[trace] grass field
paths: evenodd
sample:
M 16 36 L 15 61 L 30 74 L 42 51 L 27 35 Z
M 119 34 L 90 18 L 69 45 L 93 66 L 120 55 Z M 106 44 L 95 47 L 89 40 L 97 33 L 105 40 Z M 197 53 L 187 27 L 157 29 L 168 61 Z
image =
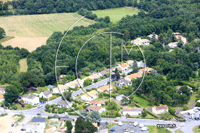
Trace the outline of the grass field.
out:
M 152 125 L 147 125 L 146 127 L 150 128 L 149 129 L 149 133 L 162 133 L 160 132 L 165 133 L 166 133 L 166 130 L 168 129 L 162 128 L 157 128 L 156 126 Z M 167 130 L 170 132 L 172 131 Z
M 184 133 L 180 130 L 176 130 L 175 133 Z
M 114 23 L 118 21 L 122 18 L 126 16 L 127 15 L 131 15 L 131 16 L 135 14 L 138 14 L 139 10 L 137 8 L 127 7 L 124 7 L 120 8 L 110 9 L 102 10 L 91 11 L 99 17 L 99 18 L 102 17 L 109 16 L 111 20 L 111 22 L 115 22 Z
M 197 125 L 199 126 L 195 126 L 193 129 L 193 132 L 196 133 L 200 133 L 200 128 L 199 127 L 200 125 Z
M 20 66 L 20 72 L 26 72 L 28 68 L 27 63 L 27 58 L 23 58 L 25 59 L 21 59 L 19 62 Z
M 55 31 L 65 31 L 76 21 L 82 17 L 76 13 L 61 13 L 59 14 L 53 14 L 33 15 L 25 15 L 15 16 L 1 17 L 0 20 L 0 27 L 4 28 L 5 31 L 7 36 L 22 37 L 48 37 Z M 78 26 L 82 25 L 86 26 L 95 22 L 93 21 L 85 18 L 82 20 L 74 26 Z
M 15 37 L 7 36 L 2 39 L 0 39 L 0 44 L 9 40 L 13 39 Z

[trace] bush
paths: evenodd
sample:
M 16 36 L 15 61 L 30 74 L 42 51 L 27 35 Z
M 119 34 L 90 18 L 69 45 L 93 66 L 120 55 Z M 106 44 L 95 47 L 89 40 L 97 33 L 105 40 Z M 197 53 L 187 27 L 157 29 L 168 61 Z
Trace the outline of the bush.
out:
M 189 109 L 190 108 L 186 105 L 183 105 L 183 109 L 184 111 Z
M 175 115 L 176 110 L 172 107 L 169 106 L 169 112 L 171 115 Z
M 195 106 L 198 107 L 200 107 L 200 102 L 197 102 Z
M 12 107 L 13 110 L 17 110 L 18 108 L 16 105 Z

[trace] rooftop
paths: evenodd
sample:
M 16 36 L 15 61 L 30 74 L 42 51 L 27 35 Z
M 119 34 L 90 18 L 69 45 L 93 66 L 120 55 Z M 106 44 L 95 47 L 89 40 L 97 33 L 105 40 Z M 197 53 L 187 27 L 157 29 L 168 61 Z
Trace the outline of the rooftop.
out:
M 143 108 L 136 108 L 126 107 L 127 106 L 123 107 L 124 108 L 120 111 L 143 111 Z
M 2 99 L 4 97 L 1 93 L 0 95 L 0 99 Z
M 32 119 L 31 122 L 45 122 L 46 120 L 46 118 L 42 118 L 36 117 Z
M 0 88 L 0 91 L 5 91 L 5 88 Z
M 168 106 L 166 105 L 163 105 L 159 106 L 155 106 L 154 108 L 157 110 L 163 110 L 168 109 Z
M 51 93 L 52 95 L 52 92 L 48 90 L 46 91 L 45 91 L 42 93 L 46 96 L 50 95 Z
M 99 111 L 102 107 L 94 105 L 91 105 L 85 108 L 88 110 L 94 110 Z
M 131 79 L 134 78 L 138 77 L 142 77 L 142 74 L 138 72 L 139 73 L 135 73 L 127 76 L 127 78 Z
M 111 85 L 107 85 L 100 87 L 96 90 L 99 90 L 104 91 L 109 90 L 110 86 Z M 114 86 L 111 86 L 111 90 L 113 87 Z
M 23 94 L 22 98 L 34 99 L 35 97 L 35 96 L 28 94 L 24 95 Z

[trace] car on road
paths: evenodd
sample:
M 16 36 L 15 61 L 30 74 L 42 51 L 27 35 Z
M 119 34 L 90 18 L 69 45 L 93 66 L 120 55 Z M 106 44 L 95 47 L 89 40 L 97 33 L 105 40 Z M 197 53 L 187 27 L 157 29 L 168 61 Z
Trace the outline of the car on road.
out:
M 142 126 L 141 131 L 148 131 L 148 128 L 147 127 L 143 127 Z
M 119 122 L 119 120 L 114 120 L 115 122 Z
M 37 113 L 37 115 L 41 115 L 41 113 Z
M 16 127 L 18 126 L 18 123 L 17 123 L 13 126 Z
M 11 127 L 15 126 L 13 125 L 15 124 L 11 124 Z
M 24 128 L 22 128 L 21 131 L 26 131 L 26 129 Z
M 135 123 L 134 121 L 134 126 L 136 127 L 139 123 L 136 121 Z
M 57 115 L 53 115 L 53 117 L 59 117 L 59 115 L 55 114 Z

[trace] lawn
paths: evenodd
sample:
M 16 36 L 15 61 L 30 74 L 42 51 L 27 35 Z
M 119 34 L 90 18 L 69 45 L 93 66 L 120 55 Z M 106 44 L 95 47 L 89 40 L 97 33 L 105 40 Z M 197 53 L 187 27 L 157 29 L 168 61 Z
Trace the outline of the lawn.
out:
M 200 128 L 199 127 L 200 125 L 197 125 L 199 126 L 195 126 L 193 129 L 193 132 L 196 133 L 200 133 Z
M 129 15 L 131 16 L 135 14 L 138 14 L 139 10 L 137 8 L 127 7 L 123 7 L 121 8 L 117 8 L 111 9 L 101 10 L 91 11 L 98 16 L 98 18 L 104 17 L 103 18 L 106 16 L 109 16 L 111 20 L 111 22 L 117 23 L 116 22 L 120 20 L 122 19 L 120 18 L 126 17 L 124 16 Z
M 110 133 L 110 129 L 114 126 L 118 124 L 115 123 L 110 123 L 112 124 L 108 125 L 108 133 Z
M 19 62 L 20 66 L 20 72 L 26 72 L 28 68 L 27 63 L 27 58 L 23 58 L 25 59 L 21 59 Z
M 175 133 L 184 133 L 180 130 L 176 130 Z
M 23 15 L 15 16 L 1 17 L 0 20 L 0 27 L 4 28 L 5 31 L 7 36 L 27 37 L 48 37 L 55 31 L 61 31 L 61 32 L 65 31 L 76 21 L 82 17 L 76 13 L 54 13 L 56 14 L 52 14 L 32 15 Z M 78 26 L 82 25 L 87 26 L 95 22 L 93 21 L 85 18 L 82 20 L 74 26 Z
M 168 133 L 165 131 L 169 131 L 170 133 L 172 132 L 164 128 L 157 128 L 156 126 L 152 125 L 147 125 L 145 126 L 149 128 L 149 133 L 162 133 L 160 132 L 164 133 Z
M 148 101 L 136 95 L 134 95 L 134 101 L 141 106 L 145 108 L 148 106 Z

